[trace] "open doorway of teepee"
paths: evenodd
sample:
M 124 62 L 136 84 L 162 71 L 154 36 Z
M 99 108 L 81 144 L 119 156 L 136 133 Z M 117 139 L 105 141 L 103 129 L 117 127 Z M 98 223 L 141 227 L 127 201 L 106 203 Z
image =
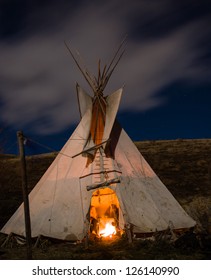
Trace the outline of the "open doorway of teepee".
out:
M 92 195 L 90 207 L 90 234 L 98 238 L 113 238 L 121 235 L 122 231 L 119 224 L 120 212 L 120 208 L 118 199 L 115 191 L 107 187 L 108 188 L 97 189 Z

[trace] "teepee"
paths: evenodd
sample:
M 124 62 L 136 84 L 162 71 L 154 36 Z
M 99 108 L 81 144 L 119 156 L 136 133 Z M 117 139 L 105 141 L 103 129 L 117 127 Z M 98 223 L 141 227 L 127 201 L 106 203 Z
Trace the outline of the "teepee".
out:
M 94 77 L 83 67 L 79 63 L 73 52 L 69 49 L 72 56 L 94 93 L 92 98 L 77 84 L 77 93 L 81 118 L 80 122 L 71 136 L 48 169 L 29 195 L 32 238 L 40 235 L 65 240 L 81 240 L 91 232 L 103 236 L 109 227 L 111 235 L 117 231 L 130 228 L 134 234 L 143 233 L 151 233 L 165 230 L 170 227 L 174 229 L 186 229 L 194 226 L 195 222 L 183 209 L 161 181 L 143 157 L 127 134 L 117 121 L 116 116 L 122 94 L 122 88 L 105 97 L 103 93 L 108 81 L 123 53 L 120 46 L 110 64 L 101 71 L 99 62 L 98 78 Z M 14 233 L 25 237 L 24 210 L 23 203 L 0 231 L 7 234 Z

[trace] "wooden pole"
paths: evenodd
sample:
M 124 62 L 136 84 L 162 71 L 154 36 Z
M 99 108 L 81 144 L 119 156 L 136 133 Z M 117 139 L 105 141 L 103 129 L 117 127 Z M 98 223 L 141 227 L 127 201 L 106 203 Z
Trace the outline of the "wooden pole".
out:
M 21 164 L 22 182 L 22 187 L 23 199 L 24 207 L 25 227 L 26 236 L 27 254 L 27 259 L 32 259 L 32 251 L 31 232 L 31 224 L 30 219 L 29 202 L 28 198 L 27 181 L 26 162 L 25 158 L 24 141 L 24 137 L 22 131 L 18 131 L 17 134 L 19 148 L 20 160 Z
M 132 229 L 131 225 L 129 224 L 130 223 L 126 224 L 126 229 L 125 227 L 127 237 L 128 239 L 129 244 L 132 244 L 133 241 L 132 236 L 132 232 L 131 234 Z

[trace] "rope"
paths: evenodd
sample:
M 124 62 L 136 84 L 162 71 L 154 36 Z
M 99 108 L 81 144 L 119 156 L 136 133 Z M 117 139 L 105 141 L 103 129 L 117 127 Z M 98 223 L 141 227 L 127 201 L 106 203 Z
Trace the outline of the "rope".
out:
M 55 154 L 60 154 L 67 157 L 72 158 L 72 156 L 59 152 L 46 145 L 40 143 L 34 140 L 33 140 L 30 138 L 25 137 L 25 139 L 26 139 L 38 145 L 39 146 L 40 146 L 46 149 L 51 151 L 52 152 L 57 153 Z
M 25 139 L 30 141 L 38 145 L 39 146 L 51 151 L 52 152 L 58 153 L 59 152 L 46 145 L 40 143 L 34 140 L 33 140 L 30 138 L 24 136 Z

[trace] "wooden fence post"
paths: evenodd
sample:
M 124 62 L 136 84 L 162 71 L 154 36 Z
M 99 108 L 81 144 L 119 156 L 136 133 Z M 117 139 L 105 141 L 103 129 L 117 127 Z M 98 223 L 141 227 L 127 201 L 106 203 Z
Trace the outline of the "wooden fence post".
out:
M 27 254 L 27 259 L 32 259 L 32 251 L 31 232 L 31 225 L 30 218 L 29 203 L 28 196 L 27 181 L 26 162 L 25 158 L 24 141 L 24 137 L 22 131 L 18 131 L 17 134 L 19 148 L 20 160 L 21 165 L 22 183 L 22 187 L 23 199 L 24 207 L 25 227 L 26 236 Z

